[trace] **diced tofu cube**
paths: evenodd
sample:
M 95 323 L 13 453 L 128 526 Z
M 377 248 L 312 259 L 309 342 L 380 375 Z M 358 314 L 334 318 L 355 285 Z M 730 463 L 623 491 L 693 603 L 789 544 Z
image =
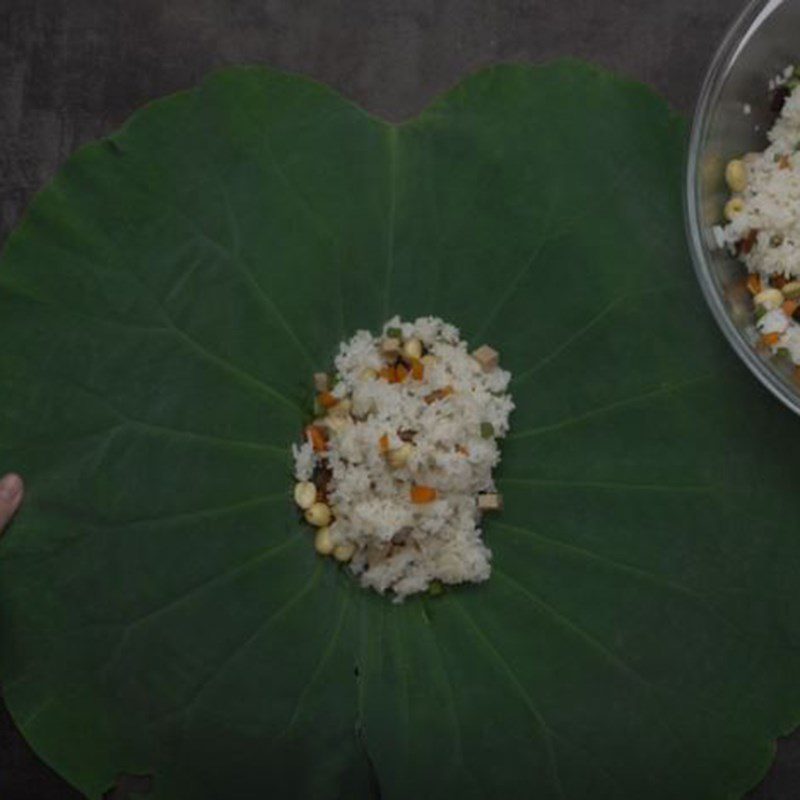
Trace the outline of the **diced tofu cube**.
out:
M 480 364 L 484 372 L 489 372 L 497 368 L 499 364 L 499 353 L 488 345 L 484 345 L 476 349 L 472 354 L 473 358 Z
M 478 496 L 478 509 L 481 511 L 500 511 L 503 507 L 502 495 L 493 493 L 489 494 L 482 494 Z
M 399 354 L 401 347 L 401 341 L 397 338 L 389 337 L 382 340 L 382 350 L 384 354 L 391 355 Z

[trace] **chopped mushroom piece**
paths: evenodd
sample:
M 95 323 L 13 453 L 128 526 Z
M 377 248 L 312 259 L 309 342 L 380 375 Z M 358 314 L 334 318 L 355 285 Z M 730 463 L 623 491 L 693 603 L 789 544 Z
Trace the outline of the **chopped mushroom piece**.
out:
M 478 496 L 478 508 L 482 511 L 497 511 L 502 510 L 503 506 L 502 495 L 494 493 L 490 493 L 488 494 L 482 494 Z
M 405 526 L 396 532 L 391 538 L 391 544 L 397 546 L 402 546 L 406 544 L 413 530 L 410 526 Z
M 437 401 L 442 400 L 455 393 L 452 386 L 447 386 L 440 389 L 435 390 L 424 397 L 424 402 L 427 404 L 431 404 Z
M 499 364 L 499 353 L 488 345 L 483 345 L 472 353 L 473 358 L 480 364 L 484 372 L 489 372 L 497 368 Z

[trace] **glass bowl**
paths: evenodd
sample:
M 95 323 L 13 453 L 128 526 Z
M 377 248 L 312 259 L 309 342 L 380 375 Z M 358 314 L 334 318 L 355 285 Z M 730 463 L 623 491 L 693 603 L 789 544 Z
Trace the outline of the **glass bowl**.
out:
M 725 250 L 717 247 L 713 227 L 722 222 L 722 210 L 729 196 L 724 176 L 727 161 L 750 151 L 762 151 L 767 143 L 766 134 L 775 120 L 768 84 L 770 79 L 782 73 L 788 65 L 800 62 L 800 0 L 756 0 L 749 4 L 728 32 L 714 58 L 702 88 L 694 119 L 688 157 L 686 188 L 686 220 L 688 237 L 696 272 L 707 301 L 721 329 L 737 353 L 753 373 L 771 392 L 796 413 L 800 413 L 800 386 L 794 379 L 794 369 L 787 359 L 774 357 L 757 348 L 759 336 L 755 328 L 752 301 L 743 283 L 744 267 Z

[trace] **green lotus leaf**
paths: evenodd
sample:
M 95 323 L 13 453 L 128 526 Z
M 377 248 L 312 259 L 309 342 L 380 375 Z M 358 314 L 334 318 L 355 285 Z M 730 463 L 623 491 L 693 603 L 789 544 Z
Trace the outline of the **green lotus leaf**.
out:
M 731 800 L 755 783 L 770 763 L 773 739 L 800 721 L 800 546 L 794 442 L 800 428 L 738 365 L 709 319 L 687 263 L 679 202 L 685 127 L 650 90 L 571 61 L 546 67 L 498 66 L 467 79 L 414 120 L 394 126 L 373 118 L 320 84 L 259 68 L 232 69 L 137 113 L 120 133 L 78 152 L 35 202 L 0 263 L 0 468 L 21 471 L 29 485 L 26 506 L 0 546 L 0 677 L 14 719 L 40 756 L 91 798 L 99 798 L 121 774 L 152 775 L 154 798 L 189 800 L 229 798 L 532 798 L 539 800 Z M 340 341 L 359 328 L 374 328 L 393 314 L 443 316 L 473 344 L 491 343 L 512 373 L 516 410 L 499 474 L 506 510 L 485 524 L 494 557 L 491 581 L 398 605 L 360 589 L 341 567 L 317 557 L 291 503 L 291 444 L 300 434 L 314 371 L 327 368 Z

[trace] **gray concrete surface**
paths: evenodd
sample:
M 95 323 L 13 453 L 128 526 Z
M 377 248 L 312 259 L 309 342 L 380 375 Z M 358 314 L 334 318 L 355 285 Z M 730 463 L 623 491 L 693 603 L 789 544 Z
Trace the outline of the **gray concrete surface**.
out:
M 742 6 L 741 0 L 0 0 L 0 245 L 30 199 L 77 146 L 114 129 L 142 102 L 194 84 L 211 68 L 227 63 L 260 62 L 310 75 L 327 82 L 374 112 L 396 121 L 414 113 L 469 71 L 499 60 L 541 61 L 561 55 L 581 56 L 655 85 L 681 112 L 690 112 L 704 70 L 723 31 Z M 0 796 L 5 800 L 69 800 L 78 796 L 35 759 L 0 706 Z M 800 735 L 781 745 L 776 767 L 751 800 L 789 800 L 800 797 Z

